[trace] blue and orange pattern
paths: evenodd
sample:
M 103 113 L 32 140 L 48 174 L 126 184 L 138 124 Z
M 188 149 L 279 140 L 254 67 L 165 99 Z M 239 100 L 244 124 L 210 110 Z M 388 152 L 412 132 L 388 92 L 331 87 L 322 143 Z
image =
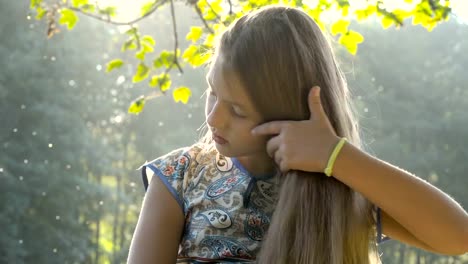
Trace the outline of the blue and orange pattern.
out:
M 201 143 L 190 147 L 179 149 L 143 165 L 143 180 L 147 189 L 153 175 L 159 177 L 179 203 L 185 215 L 186 221 L 178 255 L 178 263 L 254 263 L 255 257 L 259 252 L 262 240 L 266 233 L 277 201 L 279 182 L 278 176 L 256 177 L 250 174 L 234 159 L 222 156 L 214 148 L 205 148 Z

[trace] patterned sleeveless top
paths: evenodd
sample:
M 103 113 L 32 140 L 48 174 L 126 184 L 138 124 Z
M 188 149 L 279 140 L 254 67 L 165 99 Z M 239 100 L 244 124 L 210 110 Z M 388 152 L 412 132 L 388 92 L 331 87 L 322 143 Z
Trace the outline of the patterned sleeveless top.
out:
M 185 226 L 180 244 L 177 263 L 254 263 L 255 257 L 259 252 L 262 240 L 268 228 L 277 200 L 279 184 L 279 177 L 274 175 L 255 176 L 250 174 L 236 159 L 222 156 L 215 149 L 207 150 L 200 144 L 175 150 L 142 166 L 143 181 L 146 189 L 154 175 L 160 178 L 172 194 L 184 212 L 185 218 Z

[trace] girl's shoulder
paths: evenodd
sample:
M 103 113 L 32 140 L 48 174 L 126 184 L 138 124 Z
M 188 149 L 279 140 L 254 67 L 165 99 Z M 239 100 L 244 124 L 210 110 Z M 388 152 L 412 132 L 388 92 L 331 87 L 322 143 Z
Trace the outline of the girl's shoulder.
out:
M 171 151 L 150 161 L 146 161 L 140 168 L 151 165 L 158 167 L 162 165 L 180 165 L 184 167 L 188 167 L 191 165 L 199 165 L 208 162 L 214 158 L 217 154 L 216 149 L 209 145 L 202 143 L 195 143 L 194 145 L 179 148 Z
M 204 143 L 195 143 L 193 145 L 176 149 L 169 152 L 150 161 L 147 161 L 138 169 L 142 171 L 144 187 L 147 188 L 151 180 L 154 175 L 158 176 L 165 181 L 169 180 L 174 181 L 185 179 L 186 181 L 193 177 L 201 167 L 205 166 L 214 160 L 217 154 L 216 149 Z

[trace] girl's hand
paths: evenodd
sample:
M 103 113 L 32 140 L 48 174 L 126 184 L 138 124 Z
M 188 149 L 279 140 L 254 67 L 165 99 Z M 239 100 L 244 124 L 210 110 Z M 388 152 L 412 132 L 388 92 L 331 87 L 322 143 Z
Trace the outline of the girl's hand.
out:
M 311 172 L 323 172 L 333 149 L 340 139 L 336 134 L 331 124 L 322 107 L 320 96 L 320 88 L 316 86 L 310 90 L 308 98 L 308 103 L 311 114 L 309 120 L 297 121 L 274 121 L 262 124 L 254 128 L 251 132 L 255 135 L 275 135 L 267 142 L 267 152 L 275 161 L 283 173 L 289 170 L 299 170 Z

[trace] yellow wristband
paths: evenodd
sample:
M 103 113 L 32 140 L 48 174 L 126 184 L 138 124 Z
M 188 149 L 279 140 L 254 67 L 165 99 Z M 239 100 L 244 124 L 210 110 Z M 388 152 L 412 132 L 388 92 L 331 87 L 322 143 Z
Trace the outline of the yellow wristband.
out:
M 328 177 L 332 176 L 332 170 L 336 159 L 340 151 L 344 145 L 346 141 L 346 138 L 342 137 L 335 147 L 328 161 L 327 166 L 324 171 L 324 172 Z

